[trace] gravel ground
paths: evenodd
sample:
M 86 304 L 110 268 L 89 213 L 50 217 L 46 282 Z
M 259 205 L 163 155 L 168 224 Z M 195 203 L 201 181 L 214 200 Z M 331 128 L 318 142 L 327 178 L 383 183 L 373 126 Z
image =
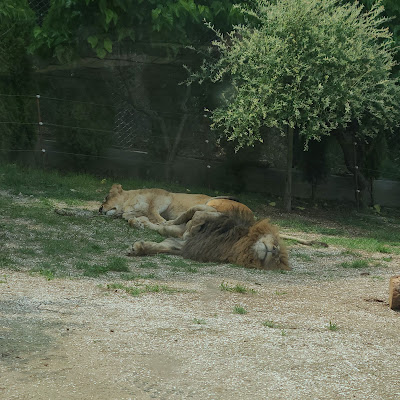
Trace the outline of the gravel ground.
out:
M 305 261 L 296 256 L 299 246 L 291 248 L 291 258 L 294 271 L 287 274 L 255 271 L 223 266 L 214 274 L 176 276 L 158 282 L 180 290 L 172 293 L 146 293 L 134 298 L 122 290 L 107 290 L 105 278 L 56 279 L 49 281 L 40 276 L 0 269 L 0 399 L 138 399 L 290 399 L 325 399 L 396 400 L 400 398 L 400 313 L 390 310 L 387 303 L 389 277 L 399 272 L 399 255 L 383 267 L 360 274 L 359 270 L 347 270 L 337 267 L 341 251 L 333 248 L 308 250 L 313 261 Z M 244 294 L 219 290 L 222 281 L 231 286 L 239 284 L 257 292 Z M 249 313 L 242 315 L 232 313 L 235 305 L 242 305 Z M 336 331 L 328 330 L 330 321 L 338 327 Z M 273 328 L 262 324 L 266 321 L 273 321 Z M 319 252 L 327 252 L 325 258 L 317 257 Z

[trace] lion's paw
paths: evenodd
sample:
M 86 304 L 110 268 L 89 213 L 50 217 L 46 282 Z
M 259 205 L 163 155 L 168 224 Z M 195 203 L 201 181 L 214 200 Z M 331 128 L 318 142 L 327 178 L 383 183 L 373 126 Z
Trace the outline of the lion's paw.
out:
M 131 218 L 133 219 L 129 219 L 128 222 L 131 227 L 142 229 L 145 227 L 144 223 L 137 218 Z

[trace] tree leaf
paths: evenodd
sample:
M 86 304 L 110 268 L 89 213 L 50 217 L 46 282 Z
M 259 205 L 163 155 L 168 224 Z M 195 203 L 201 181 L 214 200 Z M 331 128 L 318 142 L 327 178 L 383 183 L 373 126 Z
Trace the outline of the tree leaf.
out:
M 96 49 L 96 53 L 99 58 L 102 59 L 107 55 L 107 53 L 105 49 L 100 47 L 99 49 L 99 47 L 97 48 Z
M 41 27 L 37 26 L 36 25 L 33 31 L 34 37 L 36 38 L 40 35 L 42 31 Z
M 113 18 L 114 16 L 114 12 L 111 10 L 107 8 L 105 11 L 106 20 L 106 24 L 109 24 Z
M 151 11 L 152 19 L 154 21 L 158 19 L 161 12 L 161 9 L 160 8 L 156 8 Z
M 104 49 L 109 53 L 113 52 L 112 51 L 112 48 L 113 44 L 111 40 L 109 38 L 105 38 L 107 39 L 104 39 Z
M 98 42 L 98 37 L 93 35 L 87 38 L 88 43 L 90 44 L 93 49 L 97 46 Z

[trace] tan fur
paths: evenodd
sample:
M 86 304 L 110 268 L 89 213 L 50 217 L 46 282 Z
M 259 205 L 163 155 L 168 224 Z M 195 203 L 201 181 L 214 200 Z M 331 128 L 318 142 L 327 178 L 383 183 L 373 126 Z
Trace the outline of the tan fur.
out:
M 219 212 L 223 213 L 227 213 L 231 212 L 235 210 L 239 210 L 243 214 L 247 214 L 251 217 L 253 216 L 253 212 L 247 206 L 242 203 L 228 199 L 220 198 L 213 198 L 207 202 L 206 205 L 214 208 Z
M 121 217 L 127 220 L 132 220 L 130 224 L 135 224 L 137 217 L 147 217 L 150 222 L 160 224 L 168 220 L 174 219 L 187 210 L 192 207 L 199 204 L 204 204 L 212 198 L 206 195 L 200 194 L 172 193 L 161 189 L 155 189 L 123 190 L 121 185 L 115 183 L 111 188 L 108 195 L 99 210 L 103 214 Z

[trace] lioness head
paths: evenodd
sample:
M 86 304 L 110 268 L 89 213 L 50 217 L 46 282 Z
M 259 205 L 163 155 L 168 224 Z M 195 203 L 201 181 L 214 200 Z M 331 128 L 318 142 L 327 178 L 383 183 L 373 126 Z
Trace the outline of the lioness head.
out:
M 99 209 L 100 213 L 108 215 L 118 215 L 122 214 L 123 196 L 123 190 L 121 184 L 113 184 L 109 192 Z

